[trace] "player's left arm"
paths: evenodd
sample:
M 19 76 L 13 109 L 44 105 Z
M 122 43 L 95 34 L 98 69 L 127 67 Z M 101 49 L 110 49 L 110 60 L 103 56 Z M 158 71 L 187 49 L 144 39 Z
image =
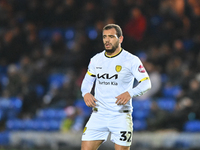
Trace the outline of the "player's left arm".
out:
M 144 78 L 144 80 L 139 82 L 139 84 L 135 87 L 123 93 L 116 97 L 117 99 L 116 104 L 120 105 L 124 105 L 133 97 L 141 96 L 142 95 L 148 91 L 150 88 L 151 90 L 151 83 L 149 77 L 145 77 L 147 78 Z
M 132 88 L 116 97 L 117 98 L 116 103 L 116 104 L 120 105 L 124 105 L 133 97 L 141 96 L 142 95 L 148 91 L 150 88 L 151 90 L 151 82 L 148 74 L 142 64 L 140 60 L 139 59 L 138 57 L 137 59 L 137 63 L 135 63 L 135 64 L 132 68 L 132 72 L 135 77 L 138 81 L 139 83 L 136 87 Z

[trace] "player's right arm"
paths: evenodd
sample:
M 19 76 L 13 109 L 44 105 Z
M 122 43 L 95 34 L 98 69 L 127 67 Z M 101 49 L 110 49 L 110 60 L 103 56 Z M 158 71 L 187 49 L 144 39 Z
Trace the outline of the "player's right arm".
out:
M 88 107 L 95 107 L 96 105 L 95 101 L 96 102 L 97 101 L 91 93 L 90 93 L 93 86 L 95 80 L 95 76 L 93 75 L 88 71 L 85 76 L 82 83 L 81 88 L 82 95 L 84 99 L 85 103 Z
M 95 61 L 94 57 L 92 58 L 91 58 L 88 68 L 88 70 L 83 80 L 81 87 L 82 96 L 83 96 L 85 103 L 88 107 L 95 107 L 96 105 L 95 101 L 96 102 L 97 101 L 91 93 L 91 91 L 93 87 L 96 77 L 95 72 Z

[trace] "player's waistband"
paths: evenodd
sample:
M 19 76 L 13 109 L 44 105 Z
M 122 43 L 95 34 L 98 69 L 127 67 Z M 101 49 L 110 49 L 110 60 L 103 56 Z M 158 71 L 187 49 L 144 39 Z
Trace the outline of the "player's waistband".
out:
M 131 113 L 133 111 L 129 110 L 120 110 L 116 112 L 125 113 Z M 93 107 L 92 111 L 93 109 L 93 112 L 97 112 L 103 108 L 101 108 Z

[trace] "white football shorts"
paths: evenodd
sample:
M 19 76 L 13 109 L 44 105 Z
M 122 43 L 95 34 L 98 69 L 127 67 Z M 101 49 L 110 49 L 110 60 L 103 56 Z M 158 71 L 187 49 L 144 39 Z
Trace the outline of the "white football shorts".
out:
M 131 113 L 117 112 L 114 113 L 107 110 L 105 111 L 93 111 L 84 129 L 82 137 L 82 141 L 89 141 L 100 140 L 104 140 L 104 143 L 107 139 L 110 132 L 111 134 L 111 141 L 119 145 L 125 146 L 129 146 L 131 145 L 133 130 L 133 126 Z

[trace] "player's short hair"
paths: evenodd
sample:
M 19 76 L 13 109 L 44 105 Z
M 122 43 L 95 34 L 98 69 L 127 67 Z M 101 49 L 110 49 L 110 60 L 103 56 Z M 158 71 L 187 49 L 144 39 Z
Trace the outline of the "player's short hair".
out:
M 108 30 L 114 28 L 116 31 L 118 37 L 122 36 L 122 30 L 120 26 L 116 24 L 106 24 L 108 25 L 104 26 L 103 31 L 106 30 Z

